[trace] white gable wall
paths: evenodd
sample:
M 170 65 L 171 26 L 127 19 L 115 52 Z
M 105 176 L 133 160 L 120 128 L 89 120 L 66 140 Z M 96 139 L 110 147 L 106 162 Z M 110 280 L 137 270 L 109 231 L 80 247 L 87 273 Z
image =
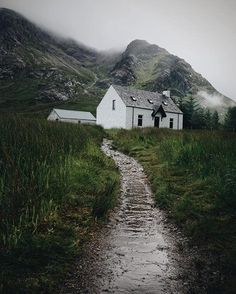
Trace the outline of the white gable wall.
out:
M 183 128 L 183 114 L 179 114 L 179 128 L 178 129 L 182 130 Z
M 126 128 L 126 107 L 124 103 L 115 90 L 111 85 L 110 87 L 101 101 L 97 108 L 97 124 L 102 126 L 107 129 L 114 128 Z M 115 100 L 115 109 L 113 110 L 112 108 L 113 100 Z
M 48 120 L 57 120 L 58 119 L 59 120 L 60 119 L 55 110 L 52 110 L 47 119 Z

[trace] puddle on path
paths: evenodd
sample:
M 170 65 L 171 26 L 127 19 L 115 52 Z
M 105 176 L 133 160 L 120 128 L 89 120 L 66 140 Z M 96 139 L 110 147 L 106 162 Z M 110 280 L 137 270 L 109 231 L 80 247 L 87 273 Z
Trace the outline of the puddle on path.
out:
M 110 216 L 109 222 L 97 232 L 93 238 L 85 248 L 86 253 L 82 259 L 78 263 L 77 269 L 67 281 L 61 293 L 138 293 L 146 294 L 179 293 L 205 293 L 204 288 L 194 282 L 197 275 L 193 268 L 190 254 L 180 252 L 178 244 L 185 247 L 187 241 L 174 226 L 169 224 L 163 212 L 154 206 L 154 202 L 150 185 L 141 165 L 134 159 L 119 152 L 112 149 L 110 141 L 104 140 L 102 148 L 106 155 L 112 157 L 119 168 L 121 175 L 121 196 L 120 203 L 116 209 Z

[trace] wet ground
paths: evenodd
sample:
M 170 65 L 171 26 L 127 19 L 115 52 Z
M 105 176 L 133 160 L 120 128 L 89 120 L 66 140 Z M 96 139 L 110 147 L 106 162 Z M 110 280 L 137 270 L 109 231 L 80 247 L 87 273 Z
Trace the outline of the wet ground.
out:
M 107 224 L 98 228 L 92 239 L 86 246 L 83 258 L 79 260 L 76 270 L 66 282 L 64 287 L 60 293 L 141 293 L 145 294 L 164 293 L 205 293 L 204 288 L 197 280 L 199 275 L 193 266 L 194 253 L 187 250 L 183 250 L 187 245 L 187 241 L 175 227 L 168 222 L 164 213 L 154 206 L 154 202 L 150 185 L 141 165 L 134 159 L 119 152 L 112 149 L 110 141 L 105 140 L 103 144 L 102 148 L 106 155 L 113 158 L 119 168 L 121 175 L 121 196 L 119 205 L 111 215 Z

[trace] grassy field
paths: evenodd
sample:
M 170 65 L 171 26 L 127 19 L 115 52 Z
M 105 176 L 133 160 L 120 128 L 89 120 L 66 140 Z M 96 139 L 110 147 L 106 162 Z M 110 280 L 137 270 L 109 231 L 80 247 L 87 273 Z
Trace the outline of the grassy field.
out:
M 44 120 L 28 119 L 2 116 L 0 120 L 0 225 L 0 293 L 50 293 L 54 291 L 59 283 L 63 281 L 66 273 L 74 259 L 80 252 L 84 240 L 88 238 L 97 218 L 104 217 L 109 209 L 113 207 L 119 187 L 119 176 L 117 170 L 112 161 L 101 152 L 100 146 L 104 133 L 103 129 L 95 126 L 87 126 L 48 122 Z
M 216 285 L 209 285 L 209 293 L 236 293 L 235 279 L 236 259 L 236 137 L 235 133 L 198 131 L 183 131 L 159 130 L 153 129 L 135 129 L 131 131 L 122 130 L 118 131 L 114 130 L 109 134 L 113 137 L 115 146 L 119 149 L 137 158 L 143 165 L 151 181 L 157 205 L 167 210 L 168 214 L 172 220 L 176 222 L 191 239 L 192 245 L 197 245 L 203 248 L 204 252 L 213 256 L 213 266 L 223 274 L 224 278 Z M 205 267 L 204 261 L 196 261 L 200 267 Z
M 66 272 L 71 269 L 71 265 L 81 251 L 83 243 L 88 238 L 96 224 L 96 219 L 105 217 L 108 210 L 114 206 L 119 188 L 119 175 L 114 163 L 101 152 L 100 147 L 102 139 L 106 134 L 102 128 L 95 126 L 72 125 L 28 118 L 3 116 L 0 120 L 0 236 L 0 293 L 47 293 L 55 291 L 59 283 L 63 282 Z M 109 133 L 114 140 L 115 146 L 126 153 L 136 157 L 143 165 L 151 181 L 157 205 L 167 210 L 171 219 L 177 223 L 190 238 L 193 245 L 198 245 L 214 257 L 215 261 L 213 265 L 224 274 L 224 278 L 218 286 L 212 288 L 210 293 L 235 293 L 236 239 L 236 134 L 226 132 L 186 131 L 158 130 L 153 129 L 114 130 Z M 196 261 L 200 267 L 206 265 L 200 261 Z

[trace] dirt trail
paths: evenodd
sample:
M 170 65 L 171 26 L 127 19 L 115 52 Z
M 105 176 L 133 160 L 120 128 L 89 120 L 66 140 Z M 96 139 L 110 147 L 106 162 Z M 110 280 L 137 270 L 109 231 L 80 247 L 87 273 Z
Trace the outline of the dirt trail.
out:
M 111 215 L 108 224 L 99 229 L 91 241 L 85 249 L 86 253 L 83 258 L 79 261 L 77 270 L 67 282 L 61 293 L 141 293 L 145 294 L 180 293 L 206 293 L 199 283 L 196 287 L 195 279 L 197 274 L 194 270 L 191 262 L 192 258 L 189 253 L 180 252 L 180 248 L 185 247 L 186 239 L 180 234 L 176 228 L 168 223 L 164 214 L 159 209 L 154 207 L 154 202 L 149 183 L 141 165 L 135 160 L 117 151 L 112 150 L 110 141 L 104 140 L 102 148 L 105 154 L 113 158 L 119 168 L 121 174 L 122 192 L 120 203 L 117 208 Z

